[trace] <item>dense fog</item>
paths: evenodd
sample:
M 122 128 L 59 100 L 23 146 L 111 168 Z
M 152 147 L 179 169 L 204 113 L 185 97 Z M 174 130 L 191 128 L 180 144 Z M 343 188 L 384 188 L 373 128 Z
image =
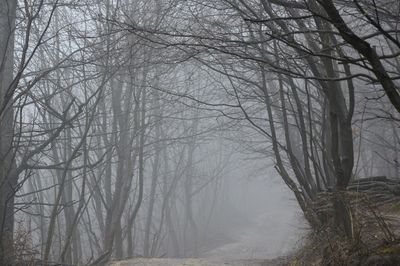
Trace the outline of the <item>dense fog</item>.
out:
M 216 265 L 229 261 L 270 264 L 279 265 L 286 259 L 290 265 L 346 265 L 353 261 L 362 262 L 396 254 L 400 224 L 397 203 L 400 195 L 399 162 L 400 81 L 399 0 L 148 0 L 0 0 L 0 265 L 108 265 L 112 262 L 143 259 L 148 266 L 152 258 L 171 259 L 217 260 Z

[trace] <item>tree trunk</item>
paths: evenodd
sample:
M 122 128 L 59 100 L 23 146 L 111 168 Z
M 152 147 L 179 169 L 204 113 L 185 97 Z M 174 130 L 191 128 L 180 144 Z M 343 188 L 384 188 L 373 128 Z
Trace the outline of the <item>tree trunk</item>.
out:
M 372 45 L 354 33 L 347 25 L 336 8 L 332 0 L 325 0 L 320 2 L 321 6 L 324 8 L 328 16 L 332 23 L 337 29 L 341 35 L 344 40 L 348 43 L 358 52 L 365 57 L 365 58 L 370 64 L 372 68 L 372 71 L 375 75 L 378 81 L 382 86 L 388 98 L 397 111 L 400 113 L 400 95 L 397 87 L 393 80 L 389 75 L 387 71 L 381 61 L 377 53 L 372 46 Z
M 159 166 L 161 149 L 160 145 L 161 125 L 161 121 L 156 121 L 155 130 L 155 146 L 154 148 L 155 152 L 155 156 L 152 168 L 152 177 L 151 184 L 149 201 L 149 205 L 147 213 L 145 228 L 144 249 L 144 257 L 152 256 L 150 249 L 150 237 L 153 212 L 155 200 L 157 181 L 158 183 L 159 169 L 158 171 Z M 155 119 L 159 119 L 161 114 L 160 106 L 159 95 L 157 91 L 155 91 L 154 94 L 155 99 L 154 100 L 155 115 Z
M 13 80 L 13 73 L 14 33 L 13 35 L 16 12 L 16 0 L 0 0 L 0 106 L 5 107 L 0 115 L 0 265 L 4 265 L 11 263 L 13 255 L 13 235 L 14 213 L 14 196 L 17 183 L 17 178 L 9 174 L 15 166 L 14 154 L 14 150 L 12 146 L 14 132 L 13 111 L 11 103 L 12 97 L 8 90 Z

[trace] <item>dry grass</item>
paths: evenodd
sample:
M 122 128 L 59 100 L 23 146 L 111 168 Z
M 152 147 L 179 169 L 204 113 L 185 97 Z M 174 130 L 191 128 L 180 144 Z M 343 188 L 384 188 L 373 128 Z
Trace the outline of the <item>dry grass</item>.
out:
M 13 249 L 15 258 L 14 263 L 16 265 L 33 266 L 37 265 L 37 256 L 39 253 L 33 246 L 32 235 L 30 231 L 25 226 L 23 221 L 19 221 L 16 225 L 14 236 L 14 244 Z
M 303 248 L 296 253 L 287 265 L 333 265 L 400 265 L 400 240 L 398 236 L 400 235 L 400 203 L 379 204 L 371 202 L 367 195 L 360 193 L 350 192 L 346 195 L 351 207 L 352 212 L 354 235 L 352 239 L 347 238 L 340 233 L 334 223 L 332 208 L 330 202 L 329 195 L 321 195 L 320 203 L 316 203 L 314 211 L 318 217 L 322 217 L 323 221 L 308 237 Z

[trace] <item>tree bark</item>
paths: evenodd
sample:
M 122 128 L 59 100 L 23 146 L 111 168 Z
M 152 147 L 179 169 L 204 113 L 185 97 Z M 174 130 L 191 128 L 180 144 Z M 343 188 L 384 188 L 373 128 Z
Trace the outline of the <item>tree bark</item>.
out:
M 14 197 L 18 178 L 14 175 L 9 174 L 15 167 L 14 152 L 14 148 L 12 147 L 14 131 L 13 113 L 11 102 L 12 97 L 9 96 L 9 88 L 12 83 L 13 79 L 14 28 L 16 12 L 16 0 L 0 0 L 0 106 L 7 106 L 0 115 L 0 265 L 5 265 L 12 262 L 13 252 Z

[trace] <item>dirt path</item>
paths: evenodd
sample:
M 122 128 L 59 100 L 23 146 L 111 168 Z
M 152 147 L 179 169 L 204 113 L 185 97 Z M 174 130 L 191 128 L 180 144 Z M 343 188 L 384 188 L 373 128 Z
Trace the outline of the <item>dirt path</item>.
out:
M 295 212 L 289 213 L 276 209 L 276 210 L 263 214 L 256 218 L 253 225 L 240 231 L 233 237 L 234 241 L 218 247 L 208 252 L 204 253 L 201 257 L 211 258 L 240 259 L 254 259 L 258 260 L 267 259 L 271 259 L 282 256 L 294 250 L 298 241 L 301 237 L 301 222 Z
M 222 244 L 200 254 L 200 258 L 184 258 L 180 259 L 172 258 L 139 258 L 123 261 L 115 262 L 110 265 L 114 266 L 220 266 L 272 266 L 283 265 L 285 261 L 281 258 L 294 251 L 299 244 L 299 240 L 305 235 L 307 226 L 301 217 L 298 208 L 293 201 L 282 197 L 285 194 L 278 190 L 262 208 L 266 211 L 253 216 L 249 223 L 247 223 L 230 234 L 230 242 Z
M 112 262 L 111 266 L 221 266 L 275 266 L 284 264 L 284 259 L 278 258 L 291 252 L 295 248 L 297 240 L 302 236 L 299 232 L 301 226 L 301 222 L 295 212 L 290 213 L 286 210 L 275 209 L 275 210 L 265 213 L 254 219 L 254 223 L 250 226 L 240 231 L 238 231 L 232 242 L 220 246 L 201 255 L 201 258 L 188 258 L 184 259 L 162 258 L 138 258 L 124 261 Z
M 275 266 L 282 265 L 284 259 L 266 260 L 236 260 L 222 259 L 202 258 L 192 259 L 194 258 L 186 259 L 177 259 L 155 258 L 150 259 L 142 258 L 138 258 L 136 259 L 122 261 L 111 263 L 111 266 L 222 266 Z

